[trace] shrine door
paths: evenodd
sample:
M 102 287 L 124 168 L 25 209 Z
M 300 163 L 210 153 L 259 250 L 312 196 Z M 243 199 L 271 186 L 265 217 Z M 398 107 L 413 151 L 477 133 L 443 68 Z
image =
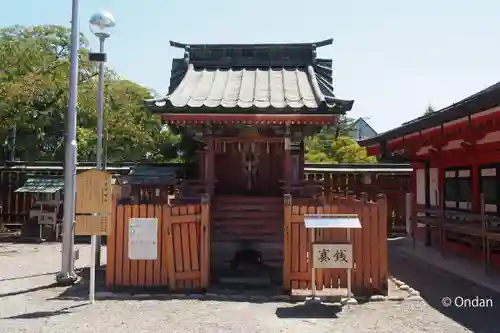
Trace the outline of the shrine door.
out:
M 243 195 L 270 196 L 281 195 L 281 188 L 282 184 L 280 182 L 283 178 L 283 144 L 262 142 L 262 141 L 241 140 L 241 141 L 218 142 L 216 151 L 215 162 L 215 176 L 216 180 L 215 189 L 215 193 L 221 195 Z

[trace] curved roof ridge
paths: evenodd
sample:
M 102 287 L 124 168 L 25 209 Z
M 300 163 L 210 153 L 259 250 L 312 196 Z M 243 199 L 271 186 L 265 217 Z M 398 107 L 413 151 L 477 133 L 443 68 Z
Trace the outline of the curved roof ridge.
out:
M 218 48 L 241 47 L 274 47 L 278 46 L 299 47 L 311 46 L 321 47 L 331 45 L 333 44 L 333 38 L 329 38 L 321 41 L 316 42 L 294 43 L 265 43 L 231 44 L 193 44 L 176 42 L 171 40 L 169 43 L 171 47 L 180 48 L 193 47 L 198 48 L 196 47 L 205 48 Z

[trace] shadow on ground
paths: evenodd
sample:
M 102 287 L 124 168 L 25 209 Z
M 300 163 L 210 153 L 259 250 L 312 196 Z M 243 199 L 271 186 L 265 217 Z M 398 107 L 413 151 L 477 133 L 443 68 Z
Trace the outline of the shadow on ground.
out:
M 49 272 L 51 273 L 36 274 L 25 276 L 0 279 L 0 282 L 11 281 L 17 280 L 26 279 L 43 276 L 51 275 L 55 275 L 59 272 Z
M 411 287 L 419 291 L 422 298 L 432 307 L 458 323 L 474 332 L 500 332 L 498 326 L 500 315 L 500 294 L 428 263 L 410 254 L 403 253 L 400 248 L 407 245 L 407 241 L 403 239 L 389 240 L 389 271 L 392 276 L 404 282 Z M 469 300 L 479 301 L 484 300 L 491 300 L 490 306 L 476 307 L 472 306 Z M 456 303 L 449 306 L 442 305 L 449 300 Z
M 329 305 L 321 303 L 315 303 L 311 304 L 306 303 L 302 304 L 299 304 L 292 307 L 281 307 L 277 309 L 275 313 L 277 317 L 282 319 L 293 318 L 308 319 L 335 318 L 339 318 L 336 314 L 342 310 L 342 307 L 337 305 Z
M 81 307 L 86 305 L 88 304 L 81 304 L 77 305 L 63 308 L 58 310 L 48 311 L 37 311 L 35 312 L 25 313 L 18 315 L 7 317 L 1 318 L 4 319 L 32 319 L 47 318 L 60 315 L 67 314 L 71 313 L 72 311 L 71 310 L 75 308 Z
M 15 296 L 39 291 L 53 288 L 57 287 L 57 284 L 55 283 L 51 283 L 51 284 L 39 286 L 27 289 L 21 290 L 16 291 L 7 293 L 0 294 L 0 298 Z
M 284 294 L 282 288 L 278 287 L 269 287 L 265 288 L 253 287 L 245 287 L 227 284 L 221 285 L 213 284 L 206 290 L 201 290 L 197 289 L 181 291 L 171 291 L 166 287 L 148 288 L 134 287 L 118 288 L 112 291 L 112 296 L 105 285 L 105 265 L 102 268 L 96 271 L 96 300 L 100 300 L 103 294 L 115 300 L 132 300 L 136 301 L 159 300 L 186 299 L 194 299 L 202 301 L 248 302 L 256 303 L 275 302 L 299 302 L 303 301 L 304 297 L 299 295 L 290 297 Z M 89 296 L 89 284 L 90 268 L 84 268 L 76 271 L 79 278 L 77 283 L 64 289 L 57 297 L 50 298 L 47 300 L 88 300 Z M 335 295 L 320 297 L 329 303 L 340 302 L 341 296 Z

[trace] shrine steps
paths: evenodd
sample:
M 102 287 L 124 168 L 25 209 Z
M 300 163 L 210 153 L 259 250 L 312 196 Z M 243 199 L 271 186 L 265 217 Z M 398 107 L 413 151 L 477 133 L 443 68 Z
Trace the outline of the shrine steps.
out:
M 271 266 L 281 266 L 283 261 L 283 234 L 284 216 L 283 197 L 233 196 L 215 196 L 211 204 L 211 232 L 212 248 L 211 254 L 213 267 L 225 267 L 232 260 L 235 252 L 243 247 L 250 247 L 261 252 L 264 264 Z

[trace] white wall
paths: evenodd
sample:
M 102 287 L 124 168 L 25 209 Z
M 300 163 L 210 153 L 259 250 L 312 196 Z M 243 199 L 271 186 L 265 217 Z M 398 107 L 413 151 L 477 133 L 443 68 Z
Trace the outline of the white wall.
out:
M 425 190 L 426 192 L 425 185 L 425 169 L 416 169 L 416 187 L 417 185 L 416 192 L 416 201 L 418 205 L 424 205 L 425 203 Z
M 439 169 L 437 168 L 430 168 L 430 182 L 429 186 L 430 202 L 431 206 L 438 206 L 439 204 L 440 195 L 439 190 Z

